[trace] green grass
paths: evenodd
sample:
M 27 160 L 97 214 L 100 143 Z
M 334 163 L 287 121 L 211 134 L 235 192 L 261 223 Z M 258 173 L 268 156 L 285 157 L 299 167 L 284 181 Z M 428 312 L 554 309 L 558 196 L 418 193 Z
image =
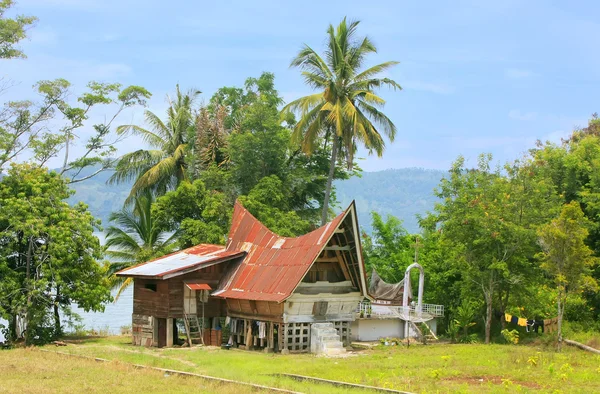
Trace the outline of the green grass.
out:
M 100 363 L 95 361 L 49 353 L 40 352 L 36 349 L 16 349 L 8 351 L 0 351 L 0 393 L 137 393 L 141 392 L 150 393 L 191 393 L 247 393 L 251 391 L 237 386 L 215 384 L 200 379 L 174 376 L 166 376 L 162 372 L 136 369 L 118 361 L 107 363 Z
M 378 347 L 374 349 L 361 351 L 350 357 L 342 358 L 327 358 L 308 355 L 284 355 L 211 348 L 198 348 L 162 349 L 133 347 L 128 337 L 110 337 L 87 340 L 58 349 L 47 345 L 46 349 L 117 360 L 123 363 L 133 363 L 168 368 L 284 388 L 307 393 L 341 393 L 349 390 L 323 385 L 295 381 L 270 375 L 277 373 L 291 373 L 415 392 L 471 392 L 475 393 L 534 392 L 564 392 L 585 393 L 600 392 L 600 356 L 567 347 L 560 353 L 546 347 L 530 345 L 458 345 L 438 344 L 425 346 L 397 347 Z M 0 351 L 0 359 L 16 352 L 27 352 L 22 350 Z M 24 355 L 30 358 L 40 357 L 41 352 L 30 351 Z M 112 363 L 108 367 L 95 363 L 95 370 L 114 367 Z M 118 372 L 128 375 L 142 372 L 124 370 Z M 118 368 L 127 368 L 120 363 Z

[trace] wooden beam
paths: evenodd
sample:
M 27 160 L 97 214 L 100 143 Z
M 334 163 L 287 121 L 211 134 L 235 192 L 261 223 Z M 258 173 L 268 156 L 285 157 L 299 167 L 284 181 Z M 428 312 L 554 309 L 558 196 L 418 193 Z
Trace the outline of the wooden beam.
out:
M 338 258 L 336 257 L 320 257 L 316 259 L 317 264 L 318 263 L 328 263 L 339 262 Z
M 327 246 L 323 249 L 325 250 L 340 251 L 350 251 L 352 247 L 348 246 Z

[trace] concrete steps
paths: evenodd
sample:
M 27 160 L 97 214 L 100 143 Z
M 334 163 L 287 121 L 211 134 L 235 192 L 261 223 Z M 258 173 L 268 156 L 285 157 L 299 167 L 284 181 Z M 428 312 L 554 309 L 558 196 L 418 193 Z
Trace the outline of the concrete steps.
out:
M 313 323 L 311 326 L 311 353 L 317 354 L 334 355 L 345 353 L 346 351 L 336 329 L 334 327 L 333 323 Z

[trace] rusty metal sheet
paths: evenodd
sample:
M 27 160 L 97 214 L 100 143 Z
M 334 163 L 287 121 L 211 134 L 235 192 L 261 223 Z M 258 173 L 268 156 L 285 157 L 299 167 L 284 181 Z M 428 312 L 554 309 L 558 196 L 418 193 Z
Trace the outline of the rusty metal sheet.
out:
M 209 285 L 205 283 L 185 283 L 185 284 L 189 289 L 194 290 L 212 290 L 210 286 L 211 285 Z
M 231 281 L 223 288 L 216 291 L 218 297 L 280 302 L 289 297 L 308 271 L 332 235 L 349 212 L 350 208 L 339 215 L 326 225 L 300 237 L 292 238 L 280 237 L 269 230 L 238 203 L 236 203 L 232 220 L 231 230 L 227 244 L 227 251 L 240 251 L 244 250 L 248 252 Z

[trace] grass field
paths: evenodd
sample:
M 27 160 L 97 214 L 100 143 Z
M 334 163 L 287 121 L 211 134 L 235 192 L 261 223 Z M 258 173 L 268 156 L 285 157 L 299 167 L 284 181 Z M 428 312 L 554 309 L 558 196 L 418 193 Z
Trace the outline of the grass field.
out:
M 452 392 L 494 393 L 499 392 L 540 392 L 589 393 L 600 392 L 600 356 L 569 347 L 558 353 L 552 349 L 531 345 L 436 345 L 403 347 L 378 347 L 357 352 L 346 358 L 326 358 L 307 355 L 278 355 L 214 348 L 170 349 L 141 348 L 132 346 L 128 337 L 110 337 L 84 340 L 78 343 L 58 348 L 49 345 L 45 349 L 104 358 L 116 361 L 105 364 L 44 353 L 34 350 L 12 350 L 0 352 L 0 393 L 4 389 L 6 376 L 11 376 L 8 382 L 14 389 L 6 392 L 24 392 L 91 391 L 109 388 L 113 392 L 143 391 L 156 392 L 194 390 L 202 389 L 206 392 L 227 392 L 233 387 L 219 386 L 190 378 L 165 377 L 159 373 L 132 369 L 126 363 L 163 367 L 310 393 L 341 393 L 349 390 L 325 385 L 300 382 L 271 375 L 278 373 L 292 373 L 421 393 Z M 237 393 L 249 392 L 247 388 L 241 387 L 233 391 Z

